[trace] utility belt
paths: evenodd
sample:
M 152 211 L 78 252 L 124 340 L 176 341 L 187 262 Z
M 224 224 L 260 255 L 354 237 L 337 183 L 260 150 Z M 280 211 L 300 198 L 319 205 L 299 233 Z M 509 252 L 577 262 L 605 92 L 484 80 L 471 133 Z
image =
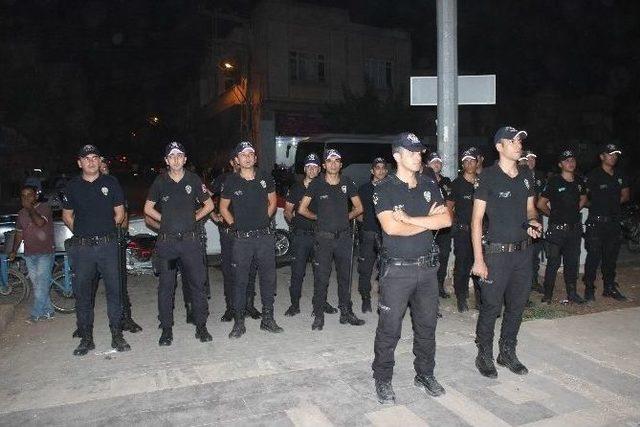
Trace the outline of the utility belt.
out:
M 532 238 L 528 238 L 522 241 L 510 243 L 495 243 L 489 242 L 483 243 L 483 249 L 485 254 L 506 253 L 522 251 L 533 244 Z
M 158 241 L 174 241 L 191 240 L 195 240 L 200 238 L 200 234 L 195 231 L 187 231 L 189 232 L 166 233 L 162 232 L 158 234 Z
M 570 231 L 577 231 L 577 230 L 582 228 L 582 224 L 580 223 L 568 224 L 570 223 L 558 223 L 556 224 L 549 224 L 547 230 Z
M 70 247 L 81 246 L 96 246 L 113 242 L 116 242 L 118 239 L 116 232 L 101 236 L 77 237 L 72 237 L 68 239 L 65 243 Z
M 352 233 L 350 228 L 346 228 L 344 229 L 333 232 L 323 231 L 316 231 L 315 234 L 318 237 L 326 238 L 331 239 L 337 239 L 344 235 Z
M 261 236 L 274 234 L 273 230 L 269 227 L 265 227 L 260 229 L 244 231 L 236 230 L 234 235 L 238 238 L 253 238 Z
M 456 223 L 451 227 L 455 230 L 459 230 L 463 231 L 470 232 L 470 224 Z
M 438 267 L 439 264 L 437 256 L 426 255 L 416 258 L 407 258 L 385 257 L 381 257 L 380 260 L 381 270 L 384 271 L 386 267 L 393 266 L 417 266 L 425 268 L 433 268 Z

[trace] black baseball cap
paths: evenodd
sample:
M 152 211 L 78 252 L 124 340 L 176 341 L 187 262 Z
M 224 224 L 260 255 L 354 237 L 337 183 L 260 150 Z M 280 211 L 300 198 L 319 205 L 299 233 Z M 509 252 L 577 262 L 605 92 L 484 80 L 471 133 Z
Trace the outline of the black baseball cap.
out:
M 472 147 L 462 152 L 461 156 L 460 161 L 463 162 L 467 159 L 477 160 L 477 151 Z
M 380 157 L 377 157 L 372 161 L 371 166 L 372 170 L 377 164 L 382 164 L 386 166 L 386 161 L 384 158 Z
M 308 166 L 309 165 L 313 165 L 320 166 L 321 163 L 319 157 L 314 153 L 309 153 L 305 158 L 304 163 L 304 167 Z
M 622 151 L 619 149 L 617 145 L 613 144 L 606 144 L 601 147 L 600 154 L 606 153 L 607 154 L 617 154 L 621 155 Z
M 403 132 L 396 136 L 393 141 L 393 146 L 403 148 L 413 152 L 423 152 L 426 148 L 415 134 L 408 132 Z
M 496 144 L 502 139 L 512 140 L 518 137 L 521 139 L 526 139 L 528 135 L 526 131 L 522 130 L 518 130 L 513 127 L 509 126 L 505 126 L 498 129 L 494 136 L 494 144 Z
M 78 156 L 80 158 L 85 157 L 89 155 L 94 154 L 101 157 L 100 151 L 99 151 L 97 147 L 91 144 L 86 144 L 79 149 Z
M 530 150 L 525 150 L 527 151 L 523 151 L 519 161 L 526 160 L 530 157 L 537 158 L 537 155 Z
M 250 142 L 246 141 L 239 142 L 236 146 L 234 151 L 236 156 L 245 151 L 250 151 L 255 153 L 255 150 L 253 146 Z
M 324 151 L 323 156 L 323 160 L 325 161 L 329 159 L 330 158 L 336 158 L 341 159 L 341 155 L 340 154 L 337 150 L 333 149 L 328 149 Z
M 568 150 L 564 150 L 559 154 L 558 159 L 559 162 L 566 160 L 570 158 L 575 158 L 575 154 L 573 150 L 567 149 Z
M 434 161 L 438 161 L 442 163 L 442 160 L 438 153 L 435 151 L 429 154 L 427 158 L 427 163 L 430 163 Z
M 167 157 L 174 152 L 178 152 L 186 155 L 186 151 L 183 145 L 177 141 L 173 141 L 166 145 L 165 150 L 165 157 Z

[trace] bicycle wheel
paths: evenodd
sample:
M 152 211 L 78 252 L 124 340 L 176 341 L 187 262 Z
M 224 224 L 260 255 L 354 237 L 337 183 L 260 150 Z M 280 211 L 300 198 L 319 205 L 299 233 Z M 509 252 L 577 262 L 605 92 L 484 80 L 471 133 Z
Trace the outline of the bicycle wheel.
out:
M 6 287 L 0 287 L 0 304 L 10 304 L 17 305 L 28 298 L 30 291 L 30 280 L 22 273 L 14 268 L 9 268 L 8 273 L 8 282 Z
M 73 313 L 75 310 L 75 296 L 72 289 L 65 289 L 65 276 L 63 270 L 54 271 L 51 287 L 49 292 L 50 294 L 50 298 L 55 310 L 62 313 Z

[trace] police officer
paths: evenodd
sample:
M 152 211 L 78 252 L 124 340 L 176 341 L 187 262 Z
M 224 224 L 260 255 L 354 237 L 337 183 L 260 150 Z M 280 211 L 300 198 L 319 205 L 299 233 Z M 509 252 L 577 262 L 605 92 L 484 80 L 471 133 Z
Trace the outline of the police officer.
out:
M 307 261 L 313 257 L 313 253 L 315 238 L 315 222 L 297 213 L 300 202 L 312 180 L 317 177 L 320 171 L 320 160 L 316 153 L 310 153 L 304 159 L 304 179 L 300 182 L 295 182 L 287 192 L 284 216 L 291 226 L 293 256 L 291 262 L 291 278 L 289 290 L 292 305 L 285 311 L 285 316 L 294 316 L 300 312 L 299 302 L 301 297 L 302 285 L 305 276 Z M 311 202 L 310 211 L 317 212 L 315 200 Z
M 375 213 L 375 209 L 373 201 L 373 196 L 376 186 L 387 176 L 388 172 L 386 162 L 382 157 L 377 157 L 372 162 L 371 171 L 371 180 L 361 185 L 357 192 L 363 205 L 363 214 L 357 218 L 361 222 L 358 264 L 359 282 L 358 290 L 362 298 L 362 305 L 361 309 L 363 313 L 371 312 L 371 279 L 373 268 L 377 258 L 378 254 L 379 243 L 381 238 L 381 229 Z
M 274 304 L 276 288 L 275 236 L 270 224 L 277 208 L 274 179 L 268 174 L 255 168 L 256 160 L 255 150 L 250 142 L 243 141 L 236 146 L 236 158 L 240 168 L 239 172 L 228 177 L 223 185 L 220 203 L 220 212 L 224 219 L 235 231 L 235 238 L 233 246 L 234 280 L 234 325 L 228 338 L 240 338 L 246 331 L 244 321 L 247 287 L 252 262 L 256 262 L 260 281 L 261 298 L 263 308 L 260 329 L 275 333 L 284 332 L 274 320 Z
M 451 214 L 444 204 L 439 188 L 435 181 L 419 174 L 423 145 L 413 133 L 401 133 L 393 142 L 393 155 L 398 170 L 378 184 L 373 197 L 376 213 L 382 228 L 382 247 L 379 289 L 379 318 L 374 345 L 375 356 L 372 366 L 377 396 L 380 403 L 395 403 L 395 396 L 392 385 L 395 349 L 401 334 L 402 323 L 407 307 L 410 307 L 414 334 L 414 365 L 416 372 L 414 384 L 433 396 L 443 395 L 445 391 L 434 376 L 435 356 L 435 333 L 437 322 L 438 303 L 437 271 L 438 259 L 434 252 L 433 230 L 451 226 Z
M 451 228 L 445 228 L 438 231 L 435 239 L 439 249 L 439 261 L 438 276 L 439 296 L 442 298 L 449 298 L 450 294 L 444 290 L 444 283 L 447 273 L 449 256 L 451 251 L 451 241 L 452 237 L 450 232 Z M 428 157 L 428 167 L 432 170 L 445 200 L 449 200 L 451 191 L 451 180 L 447 177 L 441 175 L 443 164 L 442 160 L 437 152 L 431 152 Z
M 471 233 L 470 228 L 473 203 L 474 186 L 476 179 L 477 158 L 475 152 L 470 149 L 464 151 L 461 156 L 462 172 L 451 184 L 451 195 L 446 205 L 455 213 L 452 229 L 455 259 L 454 270 L 454 289 L 457 301 L 458 312 L 468 312 L 468 303 L 469 280 L 473 261 L 473 251 L 471 243 Z M 474 275 L 473 279 L 475 291 L 476 306 L 479 306 L 480 296 L 480 290 Z
M 320 175 L 310 183 L 300 203 L 298 213 L 312 220 L 316 220 L 313 313 L 315 317 L 312 326 L 312 330 L 322 330 L 324 325 L 324 311 L 332 264 L 335 259 L 338 285 L 338 294 L 341 324 L 364 325 L 365 321 L 356 317 L 352 310 L 351 293 L 351 278 L 349 274 L 351 269 L 353 244 L 350 222 L 362 213 L 362 204 L 357 194 L 357 190 L 352 180 L 339 174 L 342 166 L 340 153 L 334 149 L 327 149 L 323 156 L 325 173 Z M 317 213 L 310 211 L 310 203 L 315 200 Z M 349 211 L 349 200 L 353 205 Z
M 478 348 L 476 366 L 482 375 L 493 378 L 498 377 L 493 360 L 493 342 L 495 321 L 505 304 L 499 344 L 500 351 L 496 362 L 507 367 L 513 372 L 522 375 L 528 373 L 527 369 L 518 359 L 516 353 L 517 337 L 524 309 L 530 293 L 532 269 L 532 238 L 540 238 L 541 226 L 537 219 L 537 211 L 534 203 L 535 191 L 531 173 L 517 164 L 522 150 L 522 141 L 528 134 L 524 131 L 519 131 L 510 126 L 498 129 L 494 137 L 494 143 L 499 155 L 499 161 L 494 165 L 484 169 L 476 182 L 471 228 L 474 257 L 473 274 L 479 276 L 482 300 L 476 330 L 476 341 Z M 488 220 L 488 229 L 484 241 L 482 223 L 486 213 Z
M 82 173 L 67 184 L 63 201 L 62 219 L 75 236 L 69 241 L 68 252 L 73 270 L 72 283 L 76 300 L 76 308 L 77 324 L 81 340 L 73 354 L 79 356 L 85 355 L 95 347 L 93 335 L 94 312 L 93 307 L 94 281 L 98 272 L 103 279 L 106 291 L 108 316 L 112 339 L 111 346 L 119 352 L 131 350 L 122 333 L 122 313 L 121 290 L 119 279 L 118 246 L 116 226 L 124 221 L 124 196 L 121 186 L 115 177 L 99 173 L 101 158 L 99 150 L 94 145 L 85 145 L 79 150 L 77 163 Z
M 621 204 L 628 202 L 630 197 L 630 192 L 627 180 L 615 167 L 622 152 L 615 144 L 605 144 L 600 151 L 600 158 L 601 164 L 587 175 L 586 182 L 587 193 L 590 204 L 588 218 L 586 222 L 585 243 L 587 254 L 583 279 L 585 284 L 585 300 L 590 301 L 595 301 L 595 286 L 596 272 L 600 262 L 603 279 L 603 296 L 622 301 L 627 299 L 620 291 L 615 280 L 617 259 L 622 239 L 620 226 Z
M 216 201 L 211 217 L 218 228 L 220 239 L 221 261 L 221 267 L 223 278 L 223 285 L 226 309 L 220 320 L 223 322 L 230 322 L 235 318 L 233 306 L 234 302 L 233 292 L 234 288 L 233 249 L 233 243 L 235 238 L 233 229 L 224 219 L 220 213 L 219 206 L 222 188 L 226 180 L 231 174 L 240 172 L 240 168 L 236 158 L 235 148 L 230 154 L 229 167 L 228 171 L 218 176 L 211 185 L 213 196 Z M 255 262 L 251 266 L 247 289 L 245 313 L 254 319 L 261 319 L 261 313 L 254 307 L 255 291 L 255 282 L 257 270 L 257 266 Z
M 157 176 L 150 189 L 144 208 L 144 213 L 160 224 L 156 248 L 159 259 L 159 270 L 158 305 L 160 324 L 162 331 L 159 341 L 159 346 L 171 346 L 173 339 L 173 306 L 176 284 L 176 272 L 179 262 L 182 274 L 188 278 L 182 285 L 188 287 L 196 330 L 195 337 L 204 343 L 213 340 L 206 327 L 208 312 L 208 304 L 205 287 L 207 270 L 203 258 L 202 247 L 197 229 L 197 222 L 207 217 L 213 208 L 213 203 L 200 178 L 194 173 L 184 168 L 187 158 L 184 146 L 178 142 L 170 142 L 165 149 L 165 161 L 168 166 L 167 173 Z M 162 214 L 155 207 L 157 203 L 161 203 Z M 200 203 L 203 207 L 197 208 Z
M 536 206 L 543 187 L 543 182 L 542 173 L 536 169 L 537 156 L 532 150 L 524 151 L 519 161 L 520 165 L 527 167 L 531 172 L 534 184 Z M 534 240 L 532 252 L 533 252 L 533 261 L 532 290 L 540 293 L 544 293 L 544 289 L 539 282 L 539 276 L 540 258 L 543 247 L 541 240 Z M 538 220 L 540 220 L 540 216 L 538 214 Z
M 583 182 L 575 175 L 576 165 L 576 159 L 572 150 L 565 150 L 560 153 L 558 160 L 558 165 L 561 171 L 560 175 L 553 176 L 547 183 L 542 191 L 537 204 L 538 210 L 548 216 L 548 225 L 545 236 L 547 263 L 544 280 L 544 293 L 543 302 L 551 303 L 557 273 L 562 260 L 564 277 L 568 301 L 581 304 L 585 301 L 577 294 L 576 289 L 582 234 L 582 224 L 580 212 L 587 202 L 586 189 Z

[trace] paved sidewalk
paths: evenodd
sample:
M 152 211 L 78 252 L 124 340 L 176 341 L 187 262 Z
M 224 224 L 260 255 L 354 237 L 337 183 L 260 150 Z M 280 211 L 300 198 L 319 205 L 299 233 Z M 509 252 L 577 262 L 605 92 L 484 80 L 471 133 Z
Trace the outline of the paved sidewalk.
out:
M 398 345 L 394 383 L 398 405 L 382 406 L 376 401 L 370 369 L 376 313 L 363 316 L 368 323 L 361 327 L 339 325 L 337 315 L 328 315 L 324 332 L 311 332 L 311 279 L 309 271 L 304 286 L 303 313 L 291 319 L 282 316 L 288 305 L 289 268 L 278 269 L 277 320 L 286 332 L 275 336 L 259 330 L 259 321 L 247 320 L 247 335 L 235 342 L 226 338 L 232 324 L 218 322 L 223 308 L 219 270 L 210 270 L 214 292 L 209 328 L 215 340 L 205 345 L 195 340 L 193 326 L 184 324 L 184 311 L 178 290 L 174 346 L 159 348 L 156 315 L 155 279 L 149 276 L 132 278 L 130 288 L 134 317 L 145 329 L 141 334 L 125 334 L 133 349 L 130 353 L 111 353 L 102 287 L 98 293 L 95 330 L 96 350 L 82 359 L 70 355 L 78 341 L 70 337 L 75 325 L 75 316 L 58 315 L 55 320 L 28 326 L 22 313 L 0 338 L 0 425 L 154 425 L 234 425 L 439 426 L 640 426 L 640 307 L 561 319 L 525 322 L 520 335 L 519 355 L 532 373 L 521 378 L 500 367 L 497 381 L 480 377 L 474 366 L 475 347 L 473 340 L 476 312 L 458 314 L 450 304 L 443 307 L 444 318 L 438 324 L 437 376 L 448 391 L 444 397 L 433 399 L 413 386 L 412 335 L 408 315 L 405 320 L 402 340 Z M 335 304 L 337 287 L 333 277 L 329 295 Z M 359 306 L 359 297 L 354 292 L 354 306 Z

